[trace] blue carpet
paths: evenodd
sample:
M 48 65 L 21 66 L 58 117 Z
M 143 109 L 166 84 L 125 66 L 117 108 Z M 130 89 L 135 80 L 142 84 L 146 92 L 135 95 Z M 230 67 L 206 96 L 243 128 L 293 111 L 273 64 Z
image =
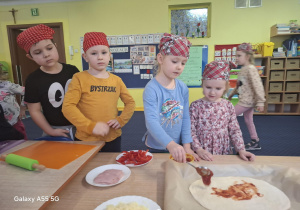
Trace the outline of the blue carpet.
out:
M 274 156 L 300 156 L 300 116 L 263 116 L 254 116 L 254 122 L 261 145 L 262 149 L 257 151 L 252 151 L 255 155 Z M 243 134 L 244 142 L 246 143 L 250 142 L 250 136 L 244 120 L 242 116 L 238 116 L 238 120 Z
M 255 155 L 264 156 L 300 156 L 300 116 L 268 116 L 254 115 L 254 121 L 261 144 L 262 149 L 257 151 L 252 151 Z M 130 121 L 122 128 L 122 150 L 145 149 L 147 148 L 142 141 L 142 138 L 146 130 L 144 114 L 142 111 L 136 111 Z M 23 119 L 29 140 L 40 137 L 42 133 L 41 129 L 33 122 L 31 118 Z M 250 137 L 242 116 L 239 116 L 238 119 L 243 135 L 245 143 L 250 142 Z

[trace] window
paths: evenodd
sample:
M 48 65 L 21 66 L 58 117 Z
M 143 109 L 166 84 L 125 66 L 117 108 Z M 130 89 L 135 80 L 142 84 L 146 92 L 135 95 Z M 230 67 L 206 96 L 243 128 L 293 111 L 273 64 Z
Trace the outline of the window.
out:
M 210 20 L 211 8 L 211 4 L 210 4 L 183 5 L 169 6 L 170 15 L 171 19 L 171 33 L 189 38 L 197 38 L 210 37 Z

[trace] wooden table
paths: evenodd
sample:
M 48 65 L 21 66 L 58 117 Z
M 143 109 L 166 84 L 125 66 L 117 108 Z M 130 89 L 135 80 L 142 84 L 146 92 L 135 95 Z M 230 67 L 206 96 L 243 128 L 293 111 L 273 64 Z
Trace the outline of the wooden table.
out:
M 164 202 L 165 164 L 169 157 L 169 154 L 153 154 L 154 156 L 153 160 L 148 164 L 144 166 L 134 168 L 130 168 L 132 173 L 130 177 L 121 184 L 110 187 L 97 187 L 89 185 L 85 180 L 86 174 L 91 170 L 102 165 L 111 164 L 116 164 L 115 158 L 120 153 L 102 153 L 100 152 L 94 157 L 58 195 L 60 201 L 51 202 L 45 209 L 94 209 L 102 203 L 113 198 L 126 195 L 137 195 L 146 197 L 154 201 L 163 208 Z M 201 165 L 220 164 L 237 164 L 244 165 L 275 164 L 273 163 L 286 166 L 300 166 L 300 157 L 264 156 L 257 156 L 255 162 L 246 162 L 241 160 L 238 156 L 229 155 L 227 156 L 214 156 L 214 162 L 201 161 Z
M 41 172 L 31 171 L 7 164 L 6 162 L 0 161 L 0 210 L 9 209 L 35 209 L 44 208 L 48 203 L 49 205 L 51 199 L 58 199 L 58 194 L 71 180 L 94 155 L 98 153 L 100 149 L 104 146 L 104 142 L 79 142 L 63 142 L 66 143 L 75 144 L 96 145 L 96 147 L 92 149 L 69 164 L 58 170 L 48 168 Z M 7 154 L 31 145 L 38 142 L 34 141 L 27 141 L 5 152 Z

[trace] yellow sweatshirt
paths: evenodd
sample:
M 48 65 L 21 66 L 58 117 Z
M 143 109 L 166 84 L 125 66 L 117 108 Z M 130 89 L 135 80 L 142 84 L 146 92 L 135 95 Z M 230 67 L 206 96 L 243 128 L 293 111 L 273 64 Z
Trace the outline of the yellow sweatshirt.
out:
M 116 119 L 122 127 L 129 121 L 133 114 L 135 107 L 135 101 L 129 93 L 125 85 L 120 77 L 109 73 L 109 77 L 105 79 L 95 77 L 85 71 L 74 74 L 71 83 L 69 84 L 67 92 L 64 99 L 62 110 L 64 115 L 76 128 L 76 138 L 85 141 L 104 141 L 109 142 L 120 136 L 121 136 L 121 129 L 110 128 L 109 133 L 104 137 L 92 134 L 92 132 L 97 122 L 103 122 L 107 123 L 109 120 Z M 117 106 L 119 97 L 124 104 L 124 109 L 119 117 Z

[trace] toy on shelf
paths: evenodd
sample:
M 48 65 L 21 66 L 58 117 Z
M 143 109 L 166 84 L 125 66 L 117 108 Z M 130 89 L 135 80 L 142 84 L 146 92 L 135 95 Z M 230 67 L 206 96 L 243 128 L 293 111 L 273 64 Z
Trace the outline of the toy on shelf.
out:
M 256 66 L 257 69 L 260 76 L 264 76 L 264 72 L 265 66 Z

